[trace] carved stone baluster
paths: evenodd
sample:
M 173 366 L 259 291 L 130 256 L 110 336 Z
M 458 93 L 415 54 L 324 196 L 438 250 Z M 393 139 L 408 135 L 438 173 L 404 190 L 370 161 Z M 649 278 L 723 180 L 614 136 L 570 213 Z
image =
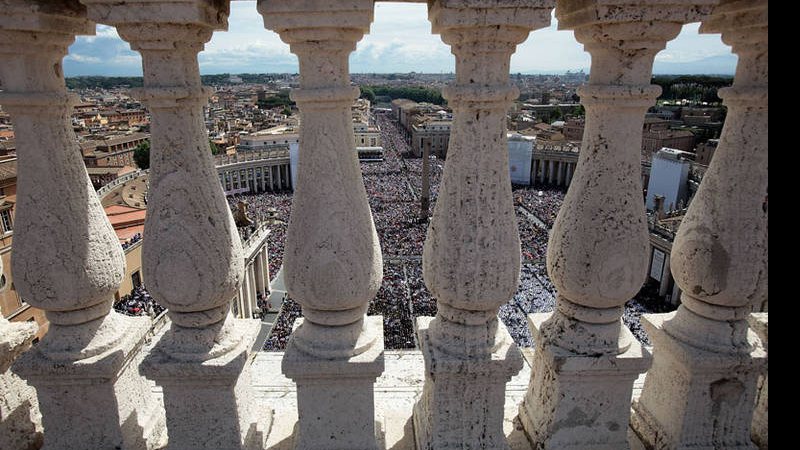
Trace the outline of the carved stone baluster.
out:
M 41 447 L 43 440 L 41 418 L 35 389 L 9 370 L 13 362 L 24 352 L 29 349 L 36 334 L 37 326 L 33 323 L 11 323 L 3 317 L 0 310 L 0 390 L 3 394 L 0 398 L 0 448 L 7 449 L 32 449 Z M 2 260 L 0 260 L 0 273 L 2 273 Z
M 348 57 L 369 27 L 373 17 L 373 0 L 260 0 L 258 6 L 266 27 L 277 32 L 299 58 L 300 88 L 291 92 L 302 118 L 297 176 L 284 256 L 285 283 L 290 296 L 302 305 L 305 318 L 291 336 L 283 361 L 283 373 L 297 383 L 299 420 L 296 441 L 297 449 L 377 449 L 374 407 L 373 384 L 384 368 L 382 317 L 364 317 L 369 303 L 382 283 L 382 262 L 378 239 L 370 211 L 357 157 L 350 107 L 359 94 L 359 88 L 350 85 Z
M 124 254 L 89 179 L 69 120 L 76 100 L 66 92 L 61 62 L 76 34 L 94 34 L 94 24 L 87 20 L 85 8 L 75 0 L 41 1 L 3 0 L 0 4 L 0 55 L 1 103 L 13 117 L 18 151 L 18 179 L 12 266 L 16 290 L 30 304 L 45 311 L 50 329 L 39 344 L 16 360 L 12 369 L 36 388 L 45 431 L 44 447 L 48 449 L 77 448 L 152 448 L 161 444 L 164 424 L 163 414 L 145 379 L 135 371 L 141 344 L 150 326 L 149 318 L 128 318 L 111 311 L 113 296 L 125 273 Z
M 758 388 L 756 402 L 751 429 L 751 434 L 753 442 L 757 445 L 760 450 L 768 450 L 768 374 L 766 365 L 765 363 L 763 373 L 758 382 Z M 748 319 L 751 328 L 756 332 L 764 346 L 764 350 L 768 352 L 768 313 L 752 313 Z
M 260 328 L 259 320 L 232 318 L 230 305 L 244 279 L 244 261 L 241 241 L 218 179 L 203 118 L 203 107 L 211 91 L 201 85 L 197 56 L 214 31 L 227 28 L 228 1 L 194 0 L 152 0 L 137 3 L 112 0 L 82 0 L 89 8 L 89 16 L 100 22 L 116 26 L 120 36 L 143 56 L 144 87 L 133 94 L 147 105 L 151 113 L 151 168 L 143 251 L 143 274 L 152 297 L 166 307 L 172 323 L 140 366 L 142 373 L 163 387 L 170 449 L 225 449 L 262 448 L 271 422 L 271 411 L 256 411 L 250 380 L 250 350 Z
M 768 217 L 767 206 L 768 167 L 768 2 L 764 0 L 724 0 L 702 24 L 700 32 L 721 33 L 723 41 L 731 45 L 739 58 L 733 86 L 719 90 L 719 95 L 728 107 L 726 121 L 713 159 L 678 230 L 672 249 L 670 265 L 674 279 L 682 290 L 681 305 L 675 313 L 644 316 L 643 323 L 654 344 L 654 365 L 648 373 L 640 399 L 634 406 L 634 428 L 647 444 L 659 449 L 707 448 L 752 449 L 751 428 L 757 381 L 766 362 L 766 350 L 748 324 L 752 304 L 767 298 Z
M 644 115 L 659 95 L 660 87 L 650 85 L 654 57 L 669 41 L 677 36 L 683 24 L 698 19 L 717 0 L 685 1 L 648 0 L 637 2 L 593 1 L 559 1 L 556 10 L 560 29 L 571 29 L 592 58 L 589 83 L 577 90 L 586 109 L 585 130 L 577 168 L 550 235 L 547 256 L 548 272 L 558 291 L 556 312 L 529 315 L 536 348 L 530 385 L 520 410 L 521 421 L 532 443 L 539 448 L 584 448 L 618 450 L 628 448 L 627 437 L 633 382 L 651 364 L 651 356 L 622 322 L 623 305 L 639 291 L 646 278 L 648 255 L 648 232 L 642 196 L 640 153 Z
M 553 1 L 518 2 L 505 6 L 500 2 L 438 0 L 430 3 L 429 16 L 434 29 L 451 48 L 456 58 L 456 80 L 442 92 L 455 113 L 442 182 L 424 247 L 423 268 L 425 283 L 438 301 L 438 313 L 435 319 L 418 317 L 417 332 L 425 360 L 426 376 L 423 394 L 414 411 L 415 435 L 418 449 L 508 449 L 503 429 L 505 385 L 523 366 L 521 355 L 505 327 L 497 318 L 498 308 L 512 298 L 518 288 L 520 264 L 520 243 L 511 190 L 506 133 L 506 113 L 519 92 L 509 81 L 510 59 L 518 44 L 527 39 L 529 31 L 549 25 Z

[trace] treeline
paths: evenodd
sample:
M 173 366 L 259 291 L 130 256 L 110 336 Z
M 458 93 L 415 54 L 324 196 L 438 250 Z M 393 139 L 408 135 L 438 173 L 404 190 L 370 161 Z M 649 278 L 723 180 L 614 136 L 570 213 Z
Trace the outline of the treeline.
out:
M 361 86 L 361 97 L 374 102 L 377 98 L 381 97 L 390 101 L 395 99 L 402 98 L 408 99 L 417 102 L 426 102 L 444 106 L 446 102 L 439 90 L 420 86 L 414 87 L 376 86 Z
M 70 89 L 108 89 L 124 87 L 131 88 L 142 87 L 143 83 L 143 78 L 139 76 L 117 77 L 95 76 L 66 77 L 66 86 Z M 242 83 L 264 84 L 284 79 L 288 75 L 276 74 L 238 74 L 237 76 L 242 79 Z M 217 74 L 213 75 L 201 75 L 201 83 L 208 86 L 215 85 L 226 85 L 231 84 L 229 80 L 232 74 Z
M 143 77 L 116 77 L 94 76 L 81 76 L 79 77 L 70 77 L 66 78 L 66 86 L 70 89 L 109 89 L 123 87 L 135 88 L 143 86 Z
M 661 75 L 652 77 L 652 83 L 658 85 L 662 88 L 662 93 L 659 100 L 675 100 L 686 99 L 699 102 L 720 103 L 721 101 L 717 94 L 719 88 L 730 86 L 733 81 L 733 76 L 689 75 L 682 75 L 678 76 L 670 75 Z
M 296 105 L 290 98 L 290 90 L 281 90 L 275 95 L 267 97 L 263 100 L 258 100 L 258 105 L 260 109 L 270 109 L 278 107 L 282 107 L 286 108 Z

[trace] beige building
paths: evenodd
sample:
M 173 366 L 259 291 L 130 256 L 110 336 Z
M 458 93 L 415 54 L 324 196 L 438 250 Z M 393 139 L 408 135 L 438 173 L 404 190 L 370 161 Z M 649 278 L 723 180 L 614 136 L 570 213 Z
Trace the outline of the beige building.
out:
M 13 322 L 36 322 L 39 327 L 35 340 L 39 339 L 47 332 L 48 324 L 43 311 L 28 305 L 15 289 L 13 274 L 11 270 L 11 260 L 15 209 L 17 198 L 17 159 L 12 157 L 0 159 L 0 258 L 2 258 L 2 281 L 5 288 L 0 291 L 0 310 L 5 318 Z
M 650 161 L 654 152 L 656 152 L 664 147 L 690 152 L 694 150 L 694 135 L 691 131 L 670 129 L 668 121 L 656 118 L 646 118 L 644 124 L 642 140 L 642 156 L 643 160 Z
M 709 139 L 709 140 L 697 146 L 696 149 L 695 163 L 700 164 L 706 166 L 710 165 L 712 159 L 715 151 L 719 143 L 719 139 Z
M 86 167 L 112 167 L 135 166 L 134 153 L 135 149 L 141 144 L 149 140 L 149 135 L 144 133 L 133 133 L 133 134 L 122 136 L 116 136 L 106 140 L 100 141 L 89 141 L 81 144 L 81 149 Z
M 299 140 L 298 127 L 292 126 L 278 126 L 269 129 L 260 131 L 241 137 L 239 143 L 236 147 L 237 151 L 243 152 L 272 149 L 278 147 L 287 147 L 291 144 L 299 144 Z
M 415 116 L 414 123 L 411 127 L 411 145 L 414 156 L 421 157 L 425 145 L 431 144 L 430 150 L 431 154 L 443 159 L 446 157 L 449 142 L 452 123 L 452 116 L 444 111 L 441 111 L 435 114 L 421 115 Z
M 364 122 L 354 122 L 353 127 L 354 127 L 355 143 L 355 147 L 381 147 L 383 146 L 380 133 L 380 128 L 376 126 L 372 126 Z

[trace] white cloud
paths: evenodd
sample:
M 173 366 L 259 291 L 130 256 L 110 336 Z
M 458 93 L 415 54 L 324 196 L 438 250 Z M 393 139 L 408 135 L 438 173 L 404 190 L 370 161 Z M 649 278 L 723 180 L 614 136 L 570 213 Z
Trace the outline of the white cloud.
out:
M 381 2 L 375 4 L 375 19 L 368 34 L 360 41 L 350 60 L 352 72 L 430 72 L 455 71 L 455 61 L 449 47 L 442 42 L 440 36 L 432 34 L 425 3 L 391 3 Z M 262 16 L 256 11 L 256 1 L 232 1 L 228 31 L 217 31 L 199 55 L 201 73 L 242 72 L 293 72 L 297 70 L 297 59 L 275 33 L 264 28 Z M 560 72 L 566 70 L 589 69 L 590 57 L 574 38 L 572 32 L 557 29 L 557 21 L 553 16 L 550 26 L 532 33 L 526 41 L 520 45 L 511 62 L 511 72 Z M 141 73 L 140 57 L 119 36 L 114 26 L 97 25 L 96 36 L 80 36 L 71 48 L 65 69 L 67 75 L 94 73 L 99 74 Z M 730 54 L 730 49 L 721 42 L 718 35 L 698 35 L 699 24 L 690 24 L 655 58 L 660 62 L 681 63 Z

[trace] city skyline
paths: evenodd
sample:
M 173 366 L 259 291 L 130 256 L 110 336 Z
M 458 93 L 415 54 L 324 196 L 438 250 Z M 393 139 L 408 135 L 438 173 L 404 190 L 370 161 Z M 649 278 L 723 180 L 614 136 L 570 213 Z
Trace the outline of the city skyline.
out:
M 384 3 L 375 4 L 375 18 L 369 34 L 362 39 L 350 59 L 351 73 L 452 73 L 455 69 L 455 62 L 448 46 L 441 42 L 440 37 L 431 33 L 425 3 Z M 262 16 L 256 11 L 255 1 L 231 2 L 228 31 L 218 31 L 198 56 L 201 74 L 238 73 L 294 73 L 298 72 L 297 59 L 275 33 L 264 28 Z M 698 35 L 699 23 L 685 25 L 679 36 L 657 55 L 653 72 L 657 74 L 734 74 L 737 58 L 721 40 L 719 35 Z M 141 57 L 119 38 L 115 28 L 98 24 L 96 36 L 79 36 L 64 60 L 65 76 L 99 75 L 110 76 L 141 76 Z M 554 16 L 550 27 L 533 32 L 512 57 L 510 72 L 532 74 L 589 70 L 590 58 L 570 32 L 557 30 L 557 21 Z

